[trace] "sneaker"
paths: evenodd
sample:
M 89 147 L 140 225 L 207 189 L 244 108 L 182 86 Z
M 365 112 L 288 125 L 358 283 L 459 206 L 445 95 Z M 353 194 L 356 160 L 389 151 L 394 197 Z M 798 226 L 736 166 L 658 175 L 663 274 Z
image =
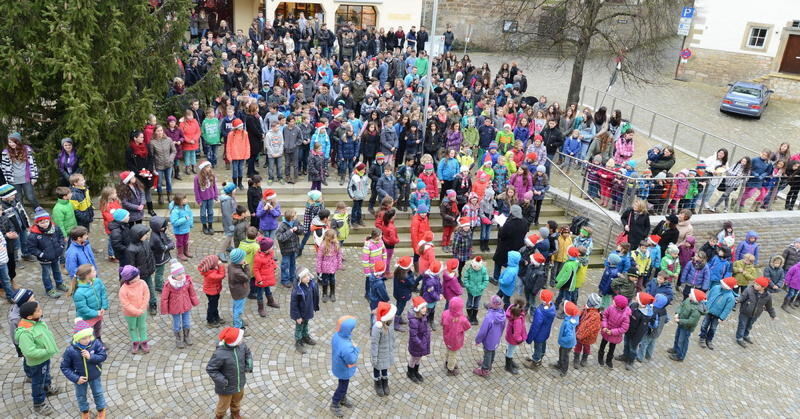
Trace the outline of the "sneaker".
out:
M 57 284 L 56 287 L 57 290 L 63 292 L 67 292 L 68 290 L 67 286 L 62 283 L 61 284 Z
M 49 416 L 54 413 L 53 412 L 53 411 L 49 404 L 44 403 L 39 405 L 34 405 L 33 409 L 34 413 L 38 416 Z
M 742 340 L 741 339 L 737 339 L 737 344 L 744 348 L 748 347 L 747 346 L 746 343 Z
M 279 181 L 281 185 L 285 185 L 286 183 L 286 181 L 282 178 L 280 179 L 279 180 Z
M 47 295 L 51 298 L 56 299 L 60 298 L 61 294 L 55 289 L 50 289 L 52 290 L 47 291 Z
M 750 344 L 754 344 L 754 341 L 749 338 L 748 336 L 744 336 L 746 337 L 743 337 L 743 340 L 748 343 Z

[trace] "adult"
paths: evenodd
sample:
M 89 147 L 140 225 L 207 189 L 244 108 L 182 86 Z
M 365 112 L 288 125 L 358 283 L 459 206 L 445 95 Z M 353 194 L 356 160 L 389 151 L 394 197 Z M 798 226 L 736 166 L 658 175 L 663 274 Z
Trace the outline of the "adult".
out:
M 688 209 L 682 209 L 678 214 L 678 223 L 675 225 L 679 233 L 677 243 L 681 243 L 685 240 L 687 236 L 693 236 L 693 227 L 690 221 L 692 215 L 692 211 Z
M 606 132 L 593 138 L 583 158 L 591 162 L 595 156 L 599 155 L 601 158 L 600 165 L 605 166 L 606 162 L 612 157 L 614 152 L 613 139 L 610 133 Z
M 61 149 L 56 159 L 56 166 L 59 173 L 59 186 L 70 186 L 69 177 L 73 174 L 82 172 L 79 166 L 79 157 L 75 148 L 74 141 L 70 138 L 63 138 L 61 141 Z
M 35 208 L 40 206 L 33 187 L 37 182 L 39 174 L 39 170 L 31 147 L 23 143 L 20 132 L 12 132 L 7 137 L 8 143 L 8 147 L 2 151 L 2 156 L 0 156 L 0 169 L 7 183 L 12 184 L 18 192 L 20 190 L 20 202 L 22 202 L 23 197 L 31 206 Z
M 666 251 L 669 244 L 678 244 L 678 241 L 680 234 L 676 226 L 679 222 L 678 217 L 674 214 L 666 215 L 666 218 L 657 224 L 657 226 L 653 229 L 652 234 L 660 236 L 659 246 L 661 249 L 661 254 L 666 256 Z
M 647 237 L 650 231 L 650 223 L 647 202 L 641 199 L 635 199 L 631 207 L 621 214 L 621 220 L 624 229 L 627 233 L 628 238 L 627 242 L 631 244 L 631 248 L 638 248 L 639 244 Z
M 166 185 L 167 202 L 171 201 L 173 163 L 177 154 L 177 150 L 172 140 L 166 136 L 163 126 L 158 125 L 153 131 L 152 137 L 149 146 L 153 161 L 153 168 L 156 172 L 158 177 L 157 183 L 158 203 L 163 204 L 162 182 Z
M 245 125 L 245 129 L 247 133 L 251 151 L 250 156 L 247 160 L 247 176 L 250 177 L 259 173 L 255 169 L 260 151 L 264 149 L 264 132 L 261 118 L 258 112 L 259 109 L 257 103 L 250 103 L 247 107 L 247 113 L 244 121 Z
M 728 166 L 728 161 L 729 155 L 728 150 L 724 148 L 720 148 L 716 153 L 702 160 L 706 170 L 705 176 L 715 173 L 719 168 L 727 172 Z M 704 202 L 704 206 L 706 210 L 711 210 L 710 201 L 715 191 L 723 178 L 717 177 L 711 177 L 704 180 L 700 180 L 698 183 L 704 186 L 703 192 L 700 196 L 700 202 Z M 699 172 L 697 176 L 701 176 Z
M 652 176 L 655 177 L 659 173 L 663 171 L 667 172 L 673 167 L 675 163 L 674 150 L 671 146 L 666 146 L 663 150 L 658 156 L 658 160 L 650 160 L 649 158 L 647 162 L 652 173 Z
M 130 136 L 130 141 L 125 153 L 126 169 L 134 173 L 136 178 L 141 184 L 144 190 L 144 196 L 146 203 L 148 213 L 151 217 L 156 215 L 153 207 L 151 195 L 151 189 L 153 185 L 154 170 L 153 161 L 153 156 L 150 152 L 149 148 L 144 142 L 144 135 L 142 131 L 133 131 Z
M 501 268 L 507 264 L 508 252 L 522 248 L 524 245 L 524 240 L 528 230 L 528 223 L 522 215 L 522 210 L 520 206 L 516 205 L 512 205 L 510 209 L 510 214 L 503 225 L 500 228 L 498 234 L 498 242 L 496 250 L 493 257 L 494 265 L 493 279 L 495 283 L 500 276 Z

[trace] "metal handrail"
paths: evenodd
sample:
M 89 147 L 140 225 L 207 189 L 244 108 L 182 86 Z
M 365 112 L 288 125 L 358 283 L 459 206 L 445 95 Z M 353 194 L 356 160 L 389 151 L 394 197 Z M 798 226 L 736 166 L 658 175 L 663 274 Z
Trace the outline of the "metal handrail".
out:
M 621 225 L 621 222 L 614 219 L 607 213 L 607 209 L 604 208 L 600 205 L 582 188 L 573 180 L 554 162 L 547 157 L 547 161 L 551 164 L 550 165 L 551 170 L 555 169 L 586 197 L 610 220 L 614 224 Z

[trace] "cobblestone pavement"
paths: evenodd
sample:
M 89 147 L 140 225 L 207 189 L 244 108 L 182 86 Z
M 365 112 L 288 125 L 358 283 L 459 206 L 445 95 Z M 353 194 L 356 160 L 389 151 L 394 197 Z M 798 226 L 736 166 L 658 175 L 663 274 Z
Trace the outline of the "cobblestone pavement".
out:
M 363 299 L 363 279 L 358 266 L 358 249 L 347 248 L 346 269 L 338 275 L 337 303 L 325 303 L 311 324 L 311 333 L 320 343 L 303 357 L 293 350 L 293 324 L 288 315 L 288 291 L 280 286 L 274 290 L 282 309 L 269 309 L 267 319 L 258 318 L 254 302 L 248 302 L 246 309 L 251 335 L 246 341 L 254 354 L 255 372 L 249 375 L 242 413 L 249 417 L 265 417 L 268 413 L 287 417 L 326 417 L 329 400 L 336 382 L 329 372 L 329 343 L 337 317 L 348 313 L 359 318 L 354 340 L 362 349 L 360 367 L 350 386 L 350 398 L 357 407 L 347 412 L 353 417 L 487 417 L 508 414 L 538 415 L 546 412 L 553 416 L 656 417 L 741 416 L 753 414 L 788 417 L 798 415 L 795 385 L 800 376 L 796 367 L 799 311 L 789 315 L 781 311 L 774 322 L 765 315 L 754 327 L 755 344 L 745 350 L 734 344 L 735 319 L 722 323 L 714 351 L 699 349 L 694 333 L 686 362 L 675 363 L 667 359 L 665 351 L 671 344 L 675 329 L 674 323 L 667 324 L 653 361 L 638 365 L 637 372 L 627 372 L 619 366 L 612 371 L 598 365 L 593 357 L 586 369 L 571 370 L 566 378 L 558 378 L 555 370 L 545 366 L 536 371 L 524 369 L 517 377 L 503 371 L 502 343 L 490 379 L 479 378 L 468 372 L 482 356 L 481 348 L 470 344 L 478 330 L 469 330 L 466 347 L 458 354 L 464 375 L 448 378 L 443 368 L 444 350 L 440 331 L 433 332 L 432 356 L 423 358 L 421 372 L 427 379 L 424 384 L 414 384 L 405 378 L 406 334 L 397 335 L 396 362 L 390 371 L 392 396 L 378 399 L 372 388 L 368 349 L 368 305 Z M 194 267 L 201 257 L 216 250 L 221 234 L 208 238 L 195 231 L 189 241 L 196 256 L 187 265 L 202 303 L 192 311 L 194 346 L 187 349 L 175 350 L 168 316 L 147 319 L 153 348 L 149 355 L 129 355 L 125 322 L 118 307 L 116 265 L 100 261 L 100 276 L 108 287 L 112 307 L 104 325 L 104 338 L 111 348 L 103 375 L 111 417 L 210 417 L 216 400 L 211 381 L 203 370 L 217 342 L 218 329 L 208 329 L 204 321 L 206 301 L 201 292 L 201 278 Z M 31 417 L 30 389 L 11 344 L 0 346 L 2 389 L 0 411 L 4 417 Z M 75 314 L 70 298 L 54 300 L 44 297 L 37 264 L 27 262 L 15 281 L 17 286 L 32 287 L 44 305 L 45 319 L 54 333 L 61 351 L 66 347 Z M 53 357 L 54 381 L 65 391 L 50 400 L 59 417 L 77 417 L 73 387 L 58 370 L 61 354 Z M 230 297 L 226 286 L 221 301 L 222 316 L 230 320 Z M 545 365 L 556 361 L 556 336 L 551 336 Z M 585 290 L 595 290 L 600 272 L 592 272 Z M 94 249 L 105 249 L 105 238 L 93 232 Z M 518 362 L 532 353 L 529 345 L 522 345 L 516 356 Z M 312 266 L 308 252 L 299 262 L 299 266 Z M 492 285 L 485 294 L 497 291 Z

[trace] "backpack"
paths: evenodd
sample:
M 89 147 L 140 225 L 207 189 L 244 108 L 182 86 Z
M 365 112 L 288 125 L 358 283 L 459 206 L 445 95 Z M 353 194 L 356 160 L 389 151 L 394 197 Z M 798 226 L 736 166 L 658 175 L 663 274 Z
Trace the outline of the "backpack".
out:
M 590 222 L 589 218 L 582 216 L 574 216 L 570 225 L 570 232 L 574 235 L 579 235 L 580 231 L 584 226 L 588 226 Z

